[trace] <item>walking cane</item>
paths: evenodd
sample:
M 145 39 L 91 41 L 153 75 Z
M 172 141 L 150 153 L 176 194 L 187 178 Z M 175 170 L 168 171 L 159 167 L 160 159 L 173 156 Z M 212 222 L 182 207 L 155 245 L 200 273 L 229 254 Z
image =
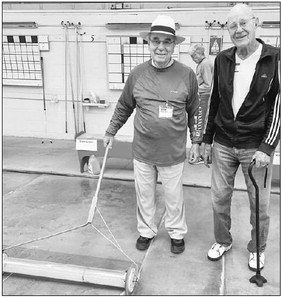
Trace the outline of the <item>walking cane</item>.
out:
M 106 147 L 101 170 L 99 177 L 97 186 L 95 194 L 93 198 L 92 202 L 88 216 L 88 220 L 87 221 L 88 223 L 92 223 L 92 222 L 96 208 L 97 201 L 98 199 L 98 195 L 100 188 L 103 177 L 105 166 L 109 149 L 109 145 L 106 146 Z
M 265 284 L 267 281 L 260 273 L 260 264 L 259 245 L 260 240 L 259 237 L 260 237 L 259 232 L 259 189 L 257 184 L 252 174 L 252 169 L 256 161 L 254 159 L 250 164 L 248 170 L 249 175 L 252 182 L 254 186 L 256 194 L 256 239 L 257 267 L 256 275 L 252 276 L 249 281 L 252 283 L 256 283 L 258 287 L 262 287 L 264 282 Z M 266 177 L 265 175 L 265 179 L 266 181 Z

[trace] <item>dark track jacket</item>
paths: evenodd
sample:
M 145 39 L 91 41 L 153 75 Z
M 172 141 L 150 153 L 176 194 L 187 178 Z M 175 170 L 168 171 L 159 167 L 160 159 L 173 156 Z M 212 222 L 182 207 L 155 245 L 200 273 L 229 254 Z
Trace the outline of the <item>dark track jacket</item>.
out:
M 235 57 L 236 47 L 225 50 L 218 54 L 215 60 L 214 73 L 214 79 L 209 110 L 208 120 L 203 137 L 203 142 L 212 144 L 213 140 L 223 145 L 240 149 L 258 148 L 258 150 L 270 155 L 278 144 L 280 133 L 280 90 L 278 74 L 279 61 L 280 57 L 279 53 L 279 49 L 266 44 L 262 40 L 257 39 L 262 45 L 261 57 L 257 63 L 255 72 L 247 95 L 235 118 L 232 109 L 233 86 L 235 63 Z
M 198 113 L 199 102 L 198 95 L 198 86 L 195 74 L 191 68 L 177 61 L 167 68 L 161 69 L 153 67 L 150 60 L 135 67 L 131 72 L 126 82 L 125 86 L 116 106 L 113 116 L 107 129 L 106 134 L 114 136 L 135 110 L 134 123 L 133 156 L 139 161 L 158 166 L 170 166 L 184 162 L 186 157 L 187 126 L 190 130 L 190 137 L 193 143 L 198 143 L 202 142 L 202 129 L 197 128 L 202 127 Z M 165 106 L 168 101 L 168 106 L 173 106 L 173 114 L 172 118 L 166 119 L 159 118 L 159 107 Z M 196 117 L 198 121 L 197 127 L 195 121 Z

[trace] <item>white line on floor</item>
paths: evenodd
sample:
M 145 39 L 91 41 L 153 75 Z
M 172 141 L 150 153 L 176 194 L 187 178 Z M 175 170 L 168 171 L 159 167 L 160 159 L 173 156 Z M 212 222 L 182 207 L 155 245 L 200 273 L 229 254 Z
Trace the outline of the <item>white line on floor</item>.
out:
M 219 295 L 225 295 L 225 257 L 223 254 L 222 259 L 222 266 L 221 279 L 221 283 L 219 293 Z

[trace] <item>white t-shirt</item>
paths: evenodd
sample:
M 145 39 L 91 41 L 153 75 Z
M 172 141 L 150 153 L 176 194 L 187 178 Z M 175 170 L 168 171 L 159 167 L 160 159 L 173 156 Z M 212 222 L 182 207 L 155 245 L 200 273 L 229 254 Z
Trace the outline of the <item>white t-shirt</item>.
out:
M 256 65 L 260 57 L 262 49 L 262 45 L 260 43 L 259 46 L 253 54 L 247 58 L 243 60 L 239 58 L 237 54 L 235 56 L 235 68 L 233 88 L 233 93 L 232 104 L 233 111 L 235 118 L 249 91 L 251 82 L 252 82 L 253 76 L 255 72 Z

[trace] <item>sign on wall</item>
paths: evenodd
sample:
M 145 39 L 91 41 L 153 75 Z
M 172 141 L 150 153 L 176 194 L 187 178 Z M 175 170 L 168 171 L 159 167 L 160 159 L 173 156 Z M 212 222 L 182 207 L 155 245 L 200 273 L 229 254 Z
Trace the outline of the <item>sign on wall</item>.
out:
M 214 36 L 210 36 L 210 40 L 209 55 L 216 55 L 221 51 L 222 47 L 222 37 Z
M 40 56 L 40 52 L 38 40 L 38 36 L 23 36 L 3 35 L 3 52 L 2 56 L 3 62 L 3 85 L 9 85 L 32 86 L 42 86 L 42 70 Z

